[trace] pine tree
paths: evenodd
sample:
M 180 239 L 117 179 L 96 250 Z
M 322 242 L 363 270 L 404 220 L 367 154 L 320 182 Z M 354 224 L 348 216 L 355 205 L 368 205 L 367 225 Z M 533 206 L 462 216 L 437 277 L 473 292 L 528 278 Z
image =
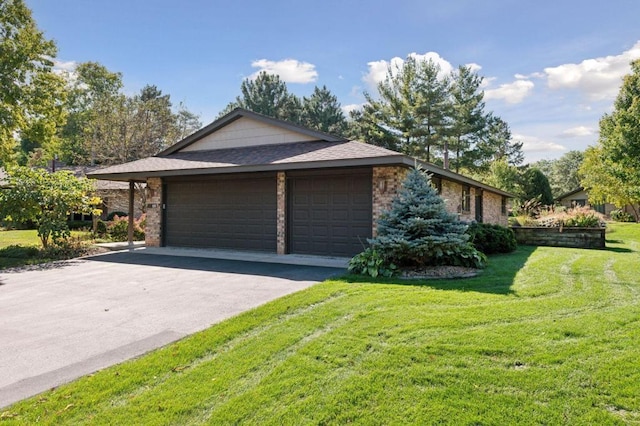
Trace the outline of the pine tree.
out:
M 378 236 L 370 241 L 372 249 L 382 254 L 390 262 L 398 265 L 415 267 L 443 265 L 482 266 L 484 257 L 473 248 L 468 241 L 469 237 L 466 233 L 467 225 L 461 222 L 456 215 L 447 211 L 443 200 L 434 189 L 426 172 L 414 169 L 407 175 L 402 188 L 394 199 L 390 208 L 378 222 Z

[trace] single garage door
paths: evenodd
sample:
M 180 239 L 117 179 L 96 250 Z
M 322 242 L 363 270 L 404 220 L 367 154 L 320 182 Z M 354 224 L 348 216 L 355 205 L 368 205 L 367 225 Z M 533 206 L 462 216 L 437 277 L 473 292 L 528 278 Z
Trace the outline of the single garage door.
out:
M 251 176 L 239 175 L 167 180 L 165 188 L 165 245 L 180 247 L 195 247 L 263 251 L 276 252 L 276 178 L 274 173 L 270 175 Z
M 359 169 L 355 170 L 303 172 L 291 172 L 287 176 L 289 232 L 288 239 L 290 253 L 338 256 L 351 256 L 362 251 L 367 239 L 372 237 L 372 174 L 371 169 Z

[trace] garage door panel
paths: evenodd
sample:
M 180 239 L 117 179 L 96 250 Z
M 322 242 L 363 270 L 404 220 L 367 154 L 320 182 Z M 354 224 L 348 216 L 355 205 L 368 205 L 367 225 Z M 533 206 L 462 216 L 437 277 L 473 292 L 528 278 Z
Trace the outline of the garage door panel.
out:
M 340 171 L 333 175 L 320 172 L 312 176 L 290 176 L 288 183 L 289 207 L 289 249 L 290 253 L 351 256 L 363 250 L 362 243 L 371 237 L 372 213 L 372 203 L 371 170 L 361 169 Z
M 276 183 L 275 176 L 262 176 L 260 177 L 205 177 L 203 181 L 184 181 L 176 180 L 167 182 L 166 189 L 165 244 L 171 246 L 238 249 L 276 252 Z

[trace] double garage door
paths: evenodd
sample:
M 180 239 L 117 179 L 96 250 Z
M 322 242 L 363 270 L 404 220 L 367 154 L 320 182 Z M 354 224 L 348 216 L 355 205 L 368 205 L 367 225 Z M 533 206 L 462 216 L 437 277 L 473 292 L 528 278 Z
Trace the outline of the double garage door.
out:
M 219 176 L 166 180 L 165 195 L 164 244 L 168 246 L 214 248 L 274 252 L 277 250 L 277 194 L 275 174 Z M 286 244 L 288 253 L 340 256 L 350 256 L 361 251 L 367 239 L 371 237 L 371 169 L 366 169 L 325 172 L 320 171 L 287 173 L 286 214 Z

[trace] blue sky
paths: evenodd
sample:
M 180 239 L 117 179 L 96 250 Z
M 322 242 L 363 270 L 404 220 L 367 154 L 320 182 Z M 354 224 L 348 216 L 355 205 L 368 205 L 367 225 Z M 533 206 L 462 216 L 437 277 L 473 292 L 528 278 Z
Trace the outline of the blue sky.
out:
M 327 85 L 345 108 L 353 108 L 364 103 L 363 91 L 375 93 L 375 82 L 383 76 L 388 63 L 399 63 L 410 54 L 437 60 L 444 68 L 473 63 L 484 78 L 487 108 L 508 122 L 515 138 L 524 142 L 526 162 L 556 158 L 571 149 L 582 150 L 597 141 L 598 120 L 611 109 L 623 75 L 629 72 L 629 61 L 640 57 L 639 0 L 579 1 L 476 0 L 314 1 L 274 0 L 270 1 L 140 0 L 26 0 L 40 29 L 57 42 L 59 67 L 70 69 L 79 62 L 95 61 L 123 74 L 126 92 L 135 93 L 146 84 L 155 84 L 177 104 L 181 101 L 207 125 L 239 92 L 241 81 L 264 69 L 281 75 L 292 92 L 300 96 L 309 95 L 315 86 Z

